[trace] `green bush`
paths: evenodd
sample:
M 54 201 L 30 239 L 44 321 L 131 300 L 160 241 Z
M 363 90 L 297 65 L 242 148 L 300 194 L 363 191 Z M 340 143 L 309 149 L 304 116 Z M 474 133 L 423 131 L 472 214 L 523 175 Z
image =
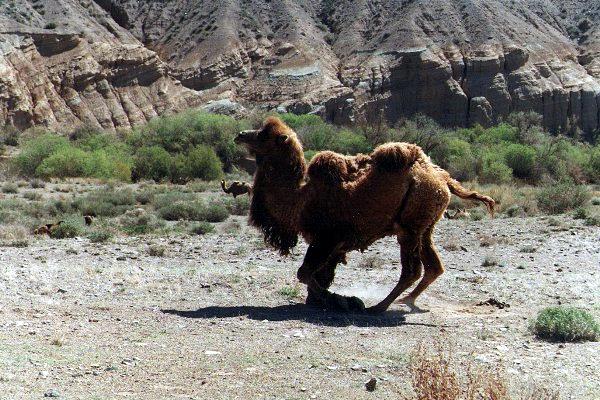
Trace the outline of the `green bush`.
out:
M 210 233 L 214 231 L 214 227 L 211 223 L 204 221 L 202 221 L 192 226 L 190 232 L 197 235 L 202 235 Z
M 230 214 L 237 215 L 247 215 L 249 211 L 250 207 L 250 200 L 249 196 L 242 195 L 244 196 L 239 196 L 235 198 L 231 198 L 227 197 L 223 201 L 224 206 L 226 207 Z
M 73 205 L 82 215 L 105 216 L 115 216 L 120 215 L 133 208 L 136 202 L 133 191 L 129 189 L 116 189 L 108 188 L 94 191 L 81 198 L 75 199 Z
M 484 154 L 481 167 L 480 177 L 481 183 L 490 183 L 501 184 L 510 182 L 512 178 L 512 169 L 505 164 L 499 154 L 490 151 L 489 153 Z
M 48 133 L 33 139 L 28 140 L 24 145 L 21 151 L 14 159 L 14 164 L 18 172 L 26 176 L 34 176 L 37 168 L 45 159 L 63 147 L 68 147 L 69 143 L 66 138 Z
M 6 182 L 2 187 L 2 192 L 8 194 L 14 194 L 18 193 L 19 188 L 17 184 L 13 182 Z
M 225 220 L 229 217 L 229 212 L 226 207 L 221 204 L 217 203 L 212 203 L 208 205 L 208 206 L 201 210 L 200 219 L 206 221 L 215 223 L 217 222 L 221 222 Z
M 540 311 L 531 328 L 533 332 L 538 338 L 550 341 L 558 342 L 597 341 L 600 337 L 600 327 L 591 314 L 583 310 L 569 307 L 549 307 Z
M 190 150 L 187 156 L 188 167 L 191 177 L 195 178 L 199 178 L 206 181 L 215 180 L 221 178 L 223 173 L 222 167 L 222 163 L 213 149 L 204 145 L 198 145 Z
M 126 212 L 120 217 L 119 221 L 122 231 L 128 234 L 134 235 L 147 234 L 155 231 L 164 227 L 165 223 L 152 214 L 149 213 L 142 209 L 134 209 Z
M 60 149 L 42 161 L 35 171 L 36 176 L 44 178 L 56 177 L 60 178 L 73 177 L 80 177 L 85 176 L 86 165 L 89 161 L 88 153 L 80 149 L 74 148 L 69 145 Z
M 101 243 L 106 242 L 112 239 L 113 235 L 111 232 L 107 231 L 96 231 L 92 232 L 87 236 L 91 243 Z
M 133 180 L 150 179 L 159 182 L 169 177 L 171 170 L 171 156 L 165 149 L 157 145 L 152 146 L 146 146 L 139 149 L 136 153 L 134 159 L 134 165 L 132 173 Z
M 181 201 L 166 205 L 158 209 L 158 215 L 163 219 L 168 221 L 191 220 L 197 221 L 204 220 L 204 211 L 206 206 L 201 202 L 183 202 Z
M 589 160 L 585 165 L 585 169 L 589 182 L 600 183 L 600 146 L 596 146 L 596 147 L 590 150 Z
M 81 235 L 84 230 L 83 223 L 81 220 L 73 218 L 64 221 L 58 226 L 51 230 L 50 235 L 53 239 L 73 238 Z
M 589 200 L 590 194 L 586 187 L 581 185 L 577 185 L 570 182 L 564 182 L 554 185 L 546 186 L 539 191 L 536 196 L 539 208 L 551 214 L 558 214 L 575 209 L 575 208 L 584 206 L 587 201 Z
M 201 145 L 207 146 L 213 149 L 222 162 L 226 170 L 230 170 L 235 160 L 239 159 L 244 153 L 242 148 L 235 145 L 233 139 L 237 133 L 247 127 L 244 123 L 227 116 L 215 114 L 210 114 L 193 110 L 174 115 L 155 118 L 146 125 L 137 129 L 128 137 L 128 143 L 137 148 L 144 146 L 158 146 L 170 153 L 184 153 L 188 149 Z
M 534 176 L 536 161 L 536 152 L 534 148 L 529 146 L 513 143 L 506 148 L 504 156 L 506 165 L 511 168 L 514 176 L 518 178 L 530 178 Z
M 170 178 L 171 182 L 178 184 L 184 184 L 191 180 L 193 172 L 190 166 L 189 159 L 186 155 L 182 154 L 177 154 L 172 157 L 171 161 L 170 174 Z

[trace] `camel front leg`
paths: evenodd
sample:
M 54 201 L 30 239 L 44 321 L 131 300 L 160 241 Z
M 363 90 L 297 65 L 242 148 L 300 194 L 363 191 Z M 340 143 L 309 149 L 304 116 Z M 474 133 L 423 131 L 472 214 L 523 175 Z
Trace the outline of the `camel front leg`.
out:
M 336 266 L 345 259 L 345 253 L 339 252 L 339 245 L 321 245 L 310 245 L 305 257 L 304 261 L 297 274 L 299 280 L 307 285 L 308 295 L 306 301 L 306 305 L 337 311 L 363 311 L 365 307 L 363 302 L 359 298 L 343 296 L 327 291 L 334 279 Z

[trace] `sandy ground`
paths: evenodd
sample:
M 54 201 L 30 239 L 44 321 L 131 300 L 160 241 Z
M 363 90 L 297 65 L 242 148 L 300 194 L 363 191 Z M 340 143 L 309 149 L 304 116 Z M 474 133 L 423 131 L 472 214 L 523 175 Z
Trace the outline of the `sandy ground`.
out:
M 37 399 L 49 396 L 72 399 L 355 399 L 400 398 L 411 393 L 407 365 L 412 351 L 420 342 L 432 347 L 441 340 L 457 360 L 489 368 L 500 362 L 513 391 L 518 393 L 536 383 L 560 391 L 564 399 L 600 399 L 600 343 L 554 344 L 536 340 L 527 329 L 533 317 L 543 307 L 560 304 L 579 306 L 600 317 L 600 230 L 563 216 L 552 222 L 547 218 L 441 221 L 435 237 L 447 267 L 446 273 L 420 298 L 420 305 L 431 312 L 407 315 L 401 305 L 395 305 L 381 317 L 328 313 L 303 306 L 304 288 L 298 286 L 299 297 L 281 290 L 293 287 L 305 246 L 300 246 L 293 256 L 284 259 L 265 247 L 257 233 L 245 226 L 244 217 L 233 217 L 220 225 L 217 233 L 204 236 L 117 238 L 112 243 L 92 244 L 86 239 L 35 239 L 28 248 L 0 248 L 0 399 Z M 393 237 L 379 242 L 365 253 L 351 253 L 348 265 L 340 267 L 333 289 L 341 293 L 358 295 L 371 305 L 385 296 L 397 280 L 400 272 L 399 249 Z M 162 243 L 169 248 L 162 258 L 147 255 L 148 245 Z M 475 305 L 490 298 L 511 304 L 507 309 Z M 379 379 L 375 392 L 367 392 L 363 384 L 372 377 Z M 497 265 L 481 266 L 486 258 Z

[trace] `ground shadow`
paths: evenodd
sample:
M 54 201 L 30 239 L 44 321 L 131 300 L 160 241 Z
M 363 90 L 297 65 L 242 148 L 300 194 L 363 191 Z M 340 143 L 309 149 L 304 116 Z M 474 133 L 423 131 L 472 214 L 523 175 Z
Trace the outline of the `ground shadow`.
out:
M 364 327 L 393 327 L 405 325 L 417 325 L 435 327 L 439 325 L 419 323 L 406 323 L 405 313 L 397 310 L 391 310 L 379 315 L 372 315 L 356 313 L 345 313 L 326 311 L 310 307 L 303 304 L 290 304 L 270 307 L 266 306 L 212 306 L 190 311 L 166 309 L 161 312 L 187 318 L 209 319 L 214 318 L 232 318 L 246 316 L 251 320 L 286 321 L 295 320 L 320 325 L 339 327 L 351 326 Z

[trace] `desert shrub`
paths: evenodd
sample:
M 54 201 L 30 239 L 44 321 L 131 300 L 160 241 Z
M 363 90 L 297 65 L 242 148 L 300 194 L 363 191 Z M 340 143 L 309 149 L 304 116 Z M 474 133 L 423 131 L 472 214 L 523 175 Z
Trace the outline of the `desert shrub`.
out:
M 191 226 L 190 232 L 197 235 L 202 235 L 210 233 L 214 231 L 214 226 L 210 223 L 205 221 L 201 221 L 201 222 L 195 224 Z
M 600 146 L 597 146 L 590 151 L 589 159 L 585 165 L 585 169 L 589 182 L 600 183 Z
M 192 178 L 199 178 L 208 181 L 218 179 L 222 176 L 222 164 L 219 158 L 213 149 L 204 145 L 198 145 L 190 150 L 187 156 L 188 167 Z
M 578 207 L 574 210 L 573 217 L 575 219 L 586 219 L 588 216 L 588 212 L 586 208 L 584 207 Z
M 151 245 L 147 247 L 147 253 L 149 256 L 156 257 L 162 257 L 164 256 L 166 251 L 166 247 L 162 245 L 154 244 Z
M 129 189 L 115 189 L 107 188 L 94 191 L 89 193 L 85 196 L 77 199 L 73 202 L 73 206 L 83 215 L 104 216 L 115 216 L 120 215 L 133 207 L 136 202 L 133 191 Z
M 585 310 L 569 307 L 548 307 L 539 312 L 531 327 L 532 331 L 538 338 L 550 341 L 567 342 L 590 341 L 597 341 L 600 337 L 600 325 L 595 321 L 594 317 Z
M 555 185 L 550 185 L 543 188 L 537 193 L 537 199 L 540 209 L 551 214 L 559 214 L 582 206 L 588 201 L 590 194 L 586 187 L 581 185 L 577 185 L 570 182 L 563 182 Z
M 219 203 L 213 202 L 206 207 L 201 210 L 200 219 L 210 222 L 221 222 L 225 220 L 229 217 L 229 212 L 226 207 Z
M 53 239 L 73 238 L 81 235 L 84 231 L 83 221 L 78 218 L 71 218 L 64 221 L 58 226 L 51 230 L 50 235 Z
M 154 215 L 147 212 L 143 209 L 134 209 L 126 212 L 118 219 L 121 226 L 121 230 L 125 233 L 135 235 L 151 233 L 165 226 L 165 222 L 160 220 Z
M 199 221 L 204 219 L 203 214 L 205 207 L 204 203 L 198 201 L 194 202 L 188 202 L 180 201 L 160 207 L 157 211 L 159 216 L 163 219 L 169 221 L 190 220 Z
M 304 152 L 304 156 L 307 162 L 311 162 L 309 161 L 319 152 L 315 150 L 307 150 L 305 151 Z
M 433 160 L 446 169 L 454 178 L 462 181 L 474 179 L 476 174 L 476 158 L 473 152 L 472 146 L 468 142 L 458 138 L 447 138 L 443 143 L 432 151 L 431 156 Z
M 592 197 L 591 204 L 595 206 L 599 206 L 600 204 L 600 198 L 598 197 L 594 197 L 593 199 Z
M 147 189 L 143 190 L 142 190 L 135 193 L 135 201 L 143 205 L 149 204 L 153 201 L 156 194 L 154 190 Z
M 359 133 L 346 129 L 342 129 L 335 134 L 329 146 L 330 150 L 345 154 L 369 153 L 373 148 L 365 136 Z
M 192 170 L 189 164 L 189 159 L 183 154 L 177 154 L 171 157 L 170 178 L 171 182 L 178 184 L 184 184 L 192 179 Z
M 18 172 L 27 176 L 34 176 L 36 170 L 43 160 L 61 148 L 69 146 L 69 143 L 67 139 L 63 137 L 47 133 L 33 139 L 28 140 L 23 146 L 22 150 L 14 159 L 14 164 Z
M 46 158 L 42 161 L 35 171 L 35 175 L 43 178 L 56 177 L 60 178 L 85 176 L 86 166 L 89 160 L 86 152 L 68 145 L 63 147 Z
M 20 137 L 20 133 L 19 130 L 11 126 L 5 126 L 0 128 L 1 131 L 0 136 L 0 143 L 5 145 L 12 146 L 18 146 Z
M 49 29 L 51 30 L 56 29 L 57 25 L 56 23 L 52 22 L 48 23 L 44 26 L 45 29 Z
M 41 188 L 45 188 L 46 184 L 43 180 L 37 179 L 32 179 L 30 182 L 31 189 L 32 188 L 36 189 Z
M 235 161 L 243 154 L 243 150 L 234 144 L 233 139 L 239 131 L 246 127 L 244 123 L 227 116 L 215 114 L 210 114 L 193 110 L 174 115 L 154 118 L 146 125 L 135 130 L 127 139 L 128 143 L 137 148 L 144 146 L 158 146 L 170 153 L 184 153 L 188 149 L 201 145 L 207 146 L 213 149 L 222 162 L 226 170 L 230 169 Z
M 486 183 L 492 183 L 501 184 L 510 182 L 512 178 L 512 169 L 503 162 L 497 154 L 489 153 L 483 156 L 481 168 L 480 177 L 481 182 Z
M 518 178 L 530 178 L 533 176 L 536 163 L 536 152 L 534 148 L 529 146 L 513 143 L 506 148 L 504 156 L 506 165 L 511 168 L 514 176 Z
M 151 179 L 158 182 L 170 176 L 171 168 L 171 155 L 163 148 L 154 144 L 154 146 L 146 146 L 139 149 L 136 153 L 134 159 L 134 164 L 132 174 L 133 180 L 146 179 Z
M 6 182 L 2 187 L 2 192 L 8 194 L 14 194 L 18 193 L 19 188 L 17 184 L 13 182 Z
M 239 196 L 235 198 L 225 198 L 223 201 L 224 206 L 226 207 L 230 214 L 235 215 L 247 215 L 250 208 L 250 198 L 247 196 Z
M 42 194 L 34 191 L 28 191 L 23 194 L 23 196 L 24 198 L 31 201 L 37 201 L 42 199 L 43 198 Z
M 88 239 L 93 243 L 101 243 L 109 241 L 113 236 L 112 232 L 111 232 L 107 230 L 100 231 L 99 229 L 88 234 Z
M 159 209 L 175 203 L 182 202 L 193 202 L 197 200 L 198 196 L 193 193 L 188 193 L 177 191 L 169 191 L 171 192 L 158 193 L 153 197 L 152 204 L 155 209 Z
M 589 216 L 585 218 L 584 224 L 587 226 L 600 226 L 600 216 L 596 215 L 592 215 L 594 216 Z

